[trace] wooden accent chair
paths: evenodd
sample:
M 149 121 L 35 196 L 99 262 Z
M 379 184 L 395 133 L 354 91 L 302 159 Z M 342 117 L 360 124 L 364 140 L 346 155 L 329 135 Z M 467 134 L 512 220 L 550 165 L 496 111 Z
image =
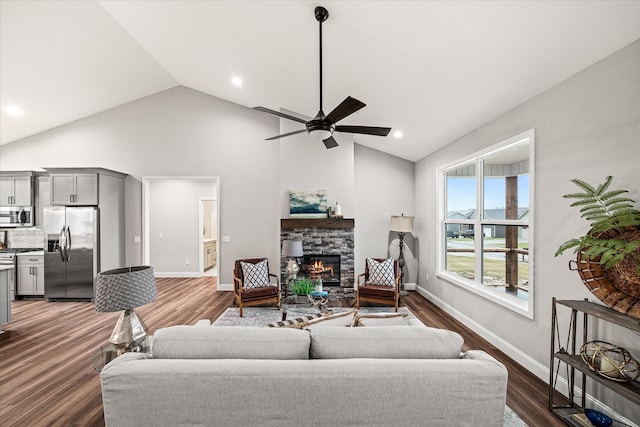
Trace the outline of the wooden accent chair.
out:
M 400 292 L 400 272 L 397 261 L 393 259 L 377 258 L 367 258 L 365 261 L 365 272 L 357 276 L 356 308 L 359 308 L 362 301 L 382 304 L 393 305 L 397 313 L 398 309 Z
M 238 304 L 240 317 L 243 317 L 243 307 L 266 304 L 273 302 L 280 308 L 280 284 L 278 276 L 269 272 L 268 262 L 268 258 L 236 259 L 233 273 L 234 277 L 234 286 L 235 302 Z M 275 278 L 275 284 L 270 280 Z

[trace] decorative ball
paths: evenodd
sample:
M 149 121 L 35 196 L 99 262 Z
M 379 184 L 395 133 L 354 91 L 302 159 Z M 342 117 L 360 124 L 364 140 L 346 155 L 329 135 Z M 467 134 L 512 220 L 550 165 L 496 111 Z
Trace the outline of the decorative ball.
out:
M 624 382 L 634 381 L 640 375 L 640 363 L 625 349 L 603 341 L 591 341 L 586 343 L 581 347 L 580 354 L 582 359 L 588 366 L 591 370 L 604 377 L 615 381 Z

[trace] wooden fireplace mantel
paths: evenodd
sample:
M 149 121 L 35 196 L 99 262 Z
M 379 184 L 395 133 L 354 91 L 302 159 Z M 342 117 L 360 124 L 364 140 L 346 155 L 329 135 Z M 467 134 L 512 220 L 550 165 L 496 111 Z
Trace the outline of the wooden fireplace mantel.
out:
M 355 220 L 351 218 L 284 218 L 281 221 L 281 229 L 315 228 L 344 229 L 355 228 Z

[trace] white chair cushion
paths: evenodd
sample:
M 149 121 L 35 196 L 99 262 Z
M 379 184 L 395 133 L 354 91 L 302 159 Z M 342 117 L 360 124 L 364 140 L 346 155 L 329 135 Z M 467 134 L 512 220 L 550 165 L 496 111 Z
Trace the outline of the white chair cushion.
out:
M 240 263 L 243 273 L 244 279 L 243 288 L 249 289 L 265 287 L 270 285 L 267 260 L 264 260 L 254 264 L 241 261 Z

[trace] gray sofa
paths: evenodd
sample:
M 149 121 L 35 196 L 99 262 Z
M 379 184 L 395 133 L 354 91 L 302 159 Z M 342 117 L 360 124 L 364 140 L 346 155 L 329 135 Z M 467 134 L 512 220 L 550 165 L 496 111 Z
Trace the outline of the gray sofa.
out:
M 409 326 L 344 327 L 318 327 L 309 329 L 177 326 L 156 330 L 151 354 L 129 353 L 112 360 L 100 373 L 106 426 L 340 426 L 503 426 L 507 380 L 507 372 L 504 366 L 483 351 L 474 350 L 461 353 L 462 339 L 457 333 L 426 327 L 414 319 Z

